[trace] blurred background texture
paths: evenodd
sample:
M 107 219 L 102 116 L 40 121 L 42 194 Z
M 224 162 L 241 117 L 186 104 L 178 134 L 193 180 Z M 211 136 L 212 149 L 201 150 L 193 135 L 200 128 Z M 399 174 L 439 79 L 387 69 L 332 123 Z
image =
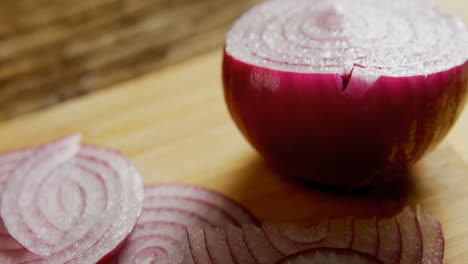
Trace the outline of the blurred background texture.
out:
M 49 106 L 68 99 L 95 91 L 194 56 L 209 50 L 222 47 L 226 31 L 235 18 L 260 0 L 55 0 L 0 0 L 0 121 Z M 221 73 L 213 72 L 217 76 Z

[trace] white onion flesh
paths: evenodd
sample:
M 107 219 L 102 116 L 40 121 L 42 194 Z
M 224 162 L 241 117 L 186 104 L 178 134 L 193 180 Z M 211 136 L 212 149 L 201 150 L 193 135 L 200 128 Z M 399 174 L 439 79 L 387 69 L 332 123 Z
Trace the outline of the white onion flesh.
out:
M 14 251 L 0 251 L 0 263 L 96 263 L 111 253 L 119 246 L 132 230 L 141 211 L 143 198 L 143 189 L 142 178 L 130 162 L 117 152 L 99 147 L 81 145 L 78 136 L 71 136 L 40 147 L 33 155 L 19 164 L 8 178 L 2 197 L 1 214 L 8 233 L 26 249 Z

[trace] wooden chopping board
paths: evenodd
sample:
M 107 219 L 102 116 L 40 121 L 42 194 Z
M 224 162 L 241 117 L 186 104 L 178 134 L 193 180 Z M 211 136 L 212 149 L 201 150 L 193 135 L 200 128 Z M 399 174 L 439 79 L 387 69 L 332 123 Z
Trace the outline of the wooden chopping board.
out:
M 465 263 L 468 256 L 468 143 L 466 137 L 468 130 L 468 114 L 464 114 L 457 126 L 446 141 L 432 154 L 419 163 L 410 173 L 408 182 L 401 187 L 376 193 L 347 195 L 326 193 L 301 186 L 272 172 L 242 137 L 229 117 L 223 100 L 220 76 L 221 52 L 217 51 L 190 61 L 94 95 L 70 102 L 49 110 L 29 115 L 0 124 L 0 151 L 44 142 L 69 134 L 79 132 L 83 134 L 85 142 L 108 146 L 119 149 L 131 158 L 144 176 L 145 183 L 180 182 L 208 187 L 222 192 L 244 204 L 263 220 L 271 222 L 287 221 L 307 224 L 316 215 L 354 215 L 358 216 L 385 215 L 396 213 L 405 205 L 420 206 L 442 222 L 446 238 L 446 263 Z
M 108 146 L 118 149 L 131 158 L 143 175 L 146 184 L 168 182 L 178 182 L 199 185 L 220 191 L 247 206 L 262 220 L 270 222 L 284 222 L 309 223 L 315 216 L 328 215 L 344 215 L 365 216 L 394 214 L 407 204 L 413 207 L 419 206 L 442 222 L 446 240 L 446 263 L 468 263 L 468 109 L 461 117 L 457 125 L 439 148 L 415 166 L 411 171 L 407 182 L 400 187 L 373 193 L 348 195 L 327 193 L 301 186 L 271 171 L 242 137 L 228 115 L 223 99 L 220 75 L 221 51 L 217 51 L 164 70 L 92 95 L 63 104 L 48 110 L 28 115 L 0 124 L 0 151 L 42 143 L 73 133 L 82 133 L 85 142 Z M 463 0 L 441 1 L 450 11 L 460 14 L 468 23 L 468 3 Z

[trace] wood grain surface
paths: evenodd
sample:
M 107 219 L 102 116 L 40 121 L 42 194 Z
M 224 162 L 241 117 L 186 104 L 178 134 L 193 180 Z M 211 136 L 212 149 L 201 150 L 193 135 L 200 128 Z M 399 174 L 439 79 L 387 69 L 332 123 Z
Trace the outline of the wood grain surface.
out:
M 81 132 L 86 142 L 117 148 L 130 157 L 144 176 L 145 183 L 180 182 L 208 187 L 222 192 L 244 204 L 264 221 L 308 223 L 315 217 L 321 215 L 352 215 L 356 216 L 391 215 L 407 205 L 421 207 L 441 221 L 445 232 L 447 263 L 465 263 L 468 256 L 468 157 L 468 115 L 466 111 L 447 140 L 433 153 L 412 169 L 408 176 L 408 181 L 399 186 L 368 193 L 348 195 L 327 193 L 300 185 L 271 171 L 241 136 L 228 115 L 223 98 L 219 74 L 222 54 L 220 50 L 147 76 L 83 98 L 70 101 L 47 110 L 23 116 L 0 124 L 0 150 L 7 150 L 48 141 L 72 133 Z
M 234 19 L 259 0 L 83 0 L 79 1 L 65 0 L 20 0 L 16 1 L 0 0 L 0 120 L 9 118 L 52 105 L 76 96 L 95 91 L 188 58 L 221 46 L 228 28 Z

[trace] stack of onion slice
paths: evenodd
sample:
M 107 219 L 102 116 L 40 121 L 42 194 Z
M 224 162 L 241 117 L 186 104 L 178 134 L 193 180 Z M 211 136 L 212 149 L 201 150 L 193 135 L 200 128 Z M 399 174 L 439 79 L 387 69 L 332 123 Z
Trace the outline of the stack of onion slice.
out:
M 0 243 L 0 263 L 96 263 L 114 252 L 133 229 L 142 208 L 143 192 L 142 178 L 130 162 L 117 152 L 99 147 L 81 145 L 79 136 L 70 136 L 33 149 L 10 154 L 1 159 L 6 167 L 11 167 L 5 175 L 6 183 L 2 192 L 1 213 L 5 228 L 0 229 L 2 241 L 7 243 Z
M 70 136 L 42 146 L 1 155 L 0 163 L 5 172 L 0 175 L 5 184 L 1 193 L 0 252 L 0 264 L 112 263 L 117 264 L 137 263 L 212 264 L 337 263 L 398 263 L 402 264 L 425 263 L 443 263 L 444 241 L 441 226 L 437 221 L 420 212 L 416 214 L 407 208 L 395 217 L 382 219 L 338 218 L 325 218 L 315 225 L 305 227 L 291 224 L 261 224 L 252 213 L 236 202 L 219 193 L 198 187 L 178 184 L 165 184 L 143 187 L 141 177 L 129 161 L 117 152 L 99 147 L 80 144 L 80 136 Z
M 156 214 L 145 216 L 145 224 L 138 224 L 122 251 L 116 263 L 231 263 L 260 264 L 289 263 L 351 263 L 360 260 L 364 263 L 412 264 L 417 263 L 443 263 L 444 243 L 440 223 L 421 213 L 415 214 L 407 207 L 395 217 L 380 219 L 338 218 L 325 220 L 316 226 L 304 227 L 288 224 L 279 225 L 267 224 L 260 226 L 246 223 L 241 226 L 230 225 L 223 227 L 217 227 L 209 223 L 202 224 L 191 215 L 181 215 L 175 210 L 165 215 L 163 221 Z M 196 216 L 207 219 L 212 215 L 200 212 Z M 154 221 L 148 220 L 154 216 Z
M 205 247 L 205 244 L 194 244 L 190 241 L 200 236 L 196 231 L 187 228 L 192 227 L 202 228 L 207 226 L 226 227 L 230 225 L 239 226 L 243 224 L 257 224 L 258 220 L 248 211 L 240 205 L 219 193 L 200 188 L 184 185 L 168 184 L 145 187 L 145 198 L 142 213 L 134 230 L 116 261 L 118 263 L 152 263 L 209 263 L 206 251 L 196 251 L 200 247 Z M 191 255 L 192 251 L 200 252 L 201 254 Z

